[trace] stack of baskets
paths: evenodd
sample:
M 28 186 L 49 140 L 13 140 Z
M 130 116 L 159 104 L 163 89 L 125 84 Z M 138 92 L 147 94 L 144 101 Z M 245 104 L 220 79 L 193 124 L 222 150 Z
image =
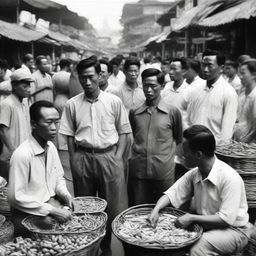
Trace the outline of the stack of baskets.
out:
M 91 201 L 90 205 L 94 205 L 94 212 L 86 213 L 82 212 L 80 208 L 75 206 L 74 218 L 80 218 L 85 222 L 81 222 L 84 226 L 80 228 L 72 230 L 65 228 L 61 230 L 53 228 L 51 229 L 43 229 L 37 226 L 39 217 L 37 216 L 30 216 L 24 219 L 22 223 L 31 233 L 33 240 L 54 240 L 54 238 L 61 237 L 70 241 L 75 241 L 78 239 L 88 238 L 88 243 L 84 243 L 77 248 L 73 248 L 66 253 L 60 255 L 92 256 L 96 256 L 98 254 L 99 246 L 101 241 L 105 235 L 105 231 L 107 222 L 107 215 L 104 211 L 106 207 L 106 203 L 105 200 L 94 197 L 82 197 L 84 198 L 75 199 L 75 201 L 79 201 L 82 206 L 81 201 L 85 201 L 87 205 L 87 203 Z M 104 204 L 104 207 L 101 206 Z
M 127 229 L 126 220 L 132 217 L 139 218 L 143 216 L 148 216 L 153 209 L 154 205 L 150 204 L 145 204 L 129 208 L 117 216 L 114 220 L 112 224 L 112 230 L 115 236 L 123 243 L 126 255 L 130 255 L 134 254 L 139 255 L 173 255 L 177 256 L 180 255 L 184 255 L 187 250 L 187 247 L 191 245 L 197 241 L 201 236 L 203 231 L 202 227 L 196 224 L 192 224 L 190 231 L 196 235 L 180 242 L 167 242 L 161 243 L 158 241 L 145 241 L 145 242 L 140 239 L 140 234 L 136 234 L 132 240 L 127 236 L 123 233 L 123 228 Z M 170 207 L 166 207 L 159 213 L 162 214 L 171 215 L 175 217 L 183 216 L 185 212 Z M 137 229 L 139 233 L 143 232 L 141 230 L 142 227 L 137 227 L 133 229 Z
M 3 178 L 0 181 L 0 214 L 2 214 L 8 217 L 11 215 L 10 204 L 9 206 L 7 195 L 7 191 L 8 189 L 6 185 L 7 185 L 6 179 L 5 181 Z
M 5 216 L 4 215 L 0 215 L 0 244 L 2 244 L 11 241 L 13 239 L 14 231 L 14 227 L 12 223 L 12 222 L 6 220 Z
M 245 187 L 247 198 L 248 203 L 251 208 L 256 208 L 256 144 L 249 144 L 237 142 L 233 141 L 231 144 L 219 146 L 217 147 L 216 154 L 220 160 L 224 161 L 236 170 L 244 180 Z

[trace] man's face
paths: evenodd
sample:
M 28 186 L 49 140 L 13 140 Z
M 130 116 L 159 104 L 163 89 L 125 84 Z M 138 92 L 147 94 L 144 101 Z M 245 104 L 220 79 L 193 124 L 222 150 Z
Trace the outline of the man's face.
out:
M 47 141 L 49 140 L 52 141 L 55 137 L 57 132 L 57 128 L 59 121 L 59 115 L 58 111 L 54 108 L 52 108 L 42 107 L 40 111 L 41 115 L 41 116 L 40 120 L 36 123 L 33 124 L 33 129 L 36 134 L 41 138 Z
M 19 81 L 15 83 L 14 82 L 13 89 L 15 94 L 20 98 L 22 98 L 22 99 L 30 96 L 31 83 L 29 81 L 23 80 L 24 81 Z
M 255 78 L 255 75 L 250 72 L 248 68 L 247 64 L 245 64 L 241 66 L 240 70 L 240 74 L 241 82 L 243 85 L 243 86 L 247 86 L 251 84 Z
M 44 73 L 49 71 L 49 67 L 47 59 L 41 59 L 40 65 L 38 67 L 39 70 Z
M 136 82 L 139 74 L 139 67 L 136 65 L 130 65 L 126 71 L 125 70 L 126 81 L 131 82 Z
M 188 68 L 185 74 L 185 78 L 189 81 L 193 81 L 197 74 L 195 72 L 192 68 Z
M 170 68 L 168 64 L 161 64 L 161 70 L 164 74 L 168 74 L 170 70 Z
M 119 71 L 120 67 L 117 65 L 112 65 L 112 70 L 115 76 L 116 75 L 117 75 Z
M 31 59 L 30 60 L 26 62 L 26 65 L 31 71 L 34 67 L 34 61 L 35 60 Z
M 175 62 L 171 62 L 170 67 L 170 73 L 169 71 L 170 79 L 173 81 L 179 81 L 184 78 L 185 71 L 182 68 L 182 66 L 180 62 L 178 61 L 173 61 Z
M 97 73 L 94 66 L 93 66 L 83 70 L 79 75 L 79 80 L 84 90 L 85 94 L 91 95 L 97 91 L 99 87 L 99 80 L 101 79 L 101 75 Z
M 221 72 L 222 67 L 217 64 L 217 60 L 216 56 L 205 56 L 202 61 L 202 71 L 205 79 L 208 81 L 214 80 L 218 78 Z
M 233 66 L 229 65 L 225 65 L 224 70 L 224 71 L 227 76 L 227 77 L 231 78 L 236 74 L 236 70 Z
M 101 68 L 101 76 L 99 80 L 99 86 L 102 87 L 106 85 L 109 77 L 108 68 L 106 64 L 100 64 Z
M 143 80 L 143 90 L 146 98 L 149 102 L 153 101 L 159 97 L 162 87 L 162 85 L 157 81 L 157 77 L 155 76 L 150 76 L 152 77 L 148 77 Z
M 183 150 L 183 155 L 185 159 L 185 166 L 188 168 L 193 168 L 198 166 L 198 160 L 196 152 L 194 152 L 190 149 L 188 140 L 184 139 L 182 146 Z
M 2 68 L 0 68 L 0 81 L 3 81 L 4 79 L 4 77 L 6 73 L 6 69 Z

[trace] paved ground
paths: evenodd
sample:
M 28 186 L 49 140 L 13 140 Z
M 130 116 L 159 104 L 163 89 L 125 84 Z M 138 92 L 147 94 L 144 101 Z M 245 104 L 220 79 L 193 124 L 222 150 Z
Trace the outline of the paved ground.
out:
M 64 169 L 66 182 L 67 183 L 67 187 L 71 194 L 74 195 L 73 184 L 72 179 L 72 175 L 70 169 L 69 163 L 69 159 L 68 152 L 66 151 L 59 151 L 59 155 Z M 122 247 L 122 245 L 113 234 L 112 239 L 112 256 L 122 256 L 124 255 Z

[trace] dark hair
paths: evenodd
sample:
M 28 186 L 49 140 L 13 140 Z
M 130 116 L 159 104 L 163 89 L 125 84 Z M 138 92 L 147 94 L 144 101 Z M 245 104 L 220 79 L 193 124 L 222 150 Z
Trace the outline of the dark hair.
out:
M 53 104 L 54 103 L 50 103 L 52 102 L 41 100 L 43 101 L 38 101 L 34 103 L 30 106 L 29 113 L 30 111 L 30 117 L 31 121 L 38 122 L 42 116 L 41 115 L 41 108 L 45 107 L 48 108 L 55 108 Z
M 187 62 L 188 68 L 189 68 L 193 69 L 198 75 L 201 71 L 201 65 L 199 61 L 192 59 L 188 59 Z
M 70 59 L 61 59 L 59 63 L 60 68 L 62 69 L 66 67 L 68 67 L 72 64 L 72 60 Z
M 118 54 L 115 58 L 119 60 L 120 60 L 120 63 L 124 58 L 125 57 L 121 54 Z
M 143 60 L 144 64 L 150 63 L 151 61 L 152 60 L 148 57 L 145 57 Z
M 137 53 L 135 52 L 130 52 L 129 55 L 129 57 L 133 57 L 137 58 Z
M 238 64 L 242 64 L 243 62 L 249 59 L 250 59 L 252 58 L 248 55 L 240 55 L 237 60 Z
M 247 59 L 249 60 L 245 60 L 242 64 L 243 65 L 247 65 L 247 67 L 250 73 L 256 73 L 256 59 Z
M 111 66 L 116 65 L 116 66 L 120 66 L 121 62 L 119 59 L 115 58 L 113 58 L 112 60 L 111 58 L 110 64 Z
M 182 69 L 183 69 L 187 70 L 188 68 L 187 61 L 183 58 L 175 58 L 170 61 L 172 62 L 180 62 L 181 64 Z
M 158 60 L 156 61 L 162 62 L 162 60 L 161 56 L 156 56 L 152 59 L 154 60 Z
M 112 67 L 109 62 L 110 61 L 108 61 L 105 59 L 100 59 L 99 62 L 100 64 L 104 64 L 108 67 L 107 68 L 108 73 L 112 73 Z
M 31 54 L 27 53 L 29 54 L 25 54 L 22 59 L 22 62 L 25 63 L 31 60 L 32 59 L 34 59 L 32 54 Z
M 171 62 L 167 59 L 165 59 L 161 61 L 161 64 L 164 65 L 169 65 L 170 63 Z
M 210 130 L 206 127 L 202 125 L 194 125 L 186 129 L 183 133 L 183 137 L 188 140 L 189 146 L 192 151 L 200 151 L 205 155 L 209 157 L 215 156 L 214 155 L 215 150 L 216 148 L 216 144 L 214 136 Z
M 142 72 L 141 77 L 142 77 L 142 81 L 143 81 L 148 77 L 156 76 L 157 78 L 158 83 L 162 85 L 163 85 L 165 80 L 165 76 L 162 72 L 157 69 L 153 68 L 150 68 L 146 69 Z
M 0 68 L 6 70 L 7 70 L 8 66 L 8 64 L 7 60 L 3 59 L 0 59 Z
M 216 56 L 216 60 L 218 65 L 220 66 L 225 64 L 225 56 L 221 53 L 217 51 L 209 50 L 207 50 L 203 53 L 202 58 L 204 58 L 206 56 Z
M 226 60 L 225 62 L 225 66 L 231 66 L 235 69 L 239 68 L 238 67 L 238 63 L 234 61 L 230 60 Z
M 46 56 L 42 55 L 40 55 L 36 57 L 35 62 L 38 67 L 40 65 L 42 60 L 45 59 L 47 60 Z
M 90 67 L 94 67 L 97 74 L 99 74 L 101 71 L 100 63 L 98 61 L 97 57 L 94 55 L 91 56 L 91 57 L 81 60 L 78 64 L 76 68 L 77 70 L 78 75 L 82 73 L 83 70 L 88 68 Z
M 125 62 L 123 67 L 124 71 L 128 70 L 131 65 L 136 65 L 139 69 L 140 67 L 140 62 L 138 58 L 134 57 L 130 57 L 128 58 L 127 58 Z

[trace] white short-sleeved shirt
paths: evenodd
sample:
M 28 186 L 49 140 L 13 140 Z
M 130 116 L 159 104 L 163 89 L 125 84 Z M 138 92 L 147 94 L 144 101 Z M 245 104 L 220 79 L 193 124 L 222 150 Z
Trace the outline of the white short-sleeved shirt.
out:
M 8 188 L 8 199 L 12 207 L 24 212 L 36 215 L 40 215 L 44 216 L 49 214 L 52 207 L 50 204 L 46 203 L 50 198 L 56 195 L 63 196 L 70 195 L 67 189 L 64 177 L 64 173 L 58 154 L 57 150 L 52 142 L 47 142 L 47 150 L 41 147 L 37 141 L 32 136 L 20 145 L 14 152 L 10 162 L 10 168 Z
M 215 158 L 214 164 L 207 178 L 203 180 L 200 172 L 198 168 L 195 168 L 189 171 L 177 181 L 173 186 L 168 189 L 165 193 L 169 198 L 173 206 L 178 208 L 184 203 L 189 200 L 194 196 L 195 207 L 197 214 L 204 215 L 213 215 L 217 214 L 223 221 L 234 227 L 241 227 L 246 225 L 249 219 L 247 199 L 243 180 L 235 170 L 225 163 Z
M 142 105 L 145 101 L 146 99 L 142 88 L 138 86 L 137 88 L 132 89 L 132 88 L 128 86 L 126 82 L 124 82 L 120 87 L 115 90 L 109 91 L 113 94 L 119 97 L 123 103 L 128 113 L 132 109 L 136 109 Z
M 98 148 L 106 148 L 115 144 L 118 142 L 120 133 L 121 134 L 131 133 L 131 128 L 129 122 L 128 115 L 120 99 L 116 96 L 106 92 L 100 91 L 98 98 L 93 102 L 87 98 L 84 93 L 82 93 L 70 99 L 67 103 L 62 115 L 59 132 L 64 135 L 75 137 L 75 143 L 80 146 Z
M 211 88 L 207 87 L 206 83 L 196 87 L 196 89 L 190 89 L 187 99 L 188 103 L 187 107 L 187 111 L 188 125 L 191 126 L 197 124 L 205 125 L 207 127 L 211 130 L 215 137 L 217 144 L 224 142 L 228 142 L 232 138 L 233 130 L 236 120 L 237 113 L 238 97 L 234 88 L 233 88 L 221 75 L 218 80 L 213 84 Z
M 11 141 L 14 147 L 16 148 L 24 141 L 30 137 L 31 131 L 30 121 L 29 110 L 27 99 L 23 99 L 22 103 L 13 93 L 1 102 L 0 107 L 0 124 L 8 128 L 8 137 Z M 5 161 L 10 158 L 10 153 L 5 144 L 3 150 L 0 156 L 0 159 Z
M 111 74 L 108 80 L 108 83 L 112 86 L 114 87 L 112 88 L 117 88 L 122 85 L 125 81 L 125 76 L 124 74 L 120 69 L 118 73 L 116 77 L 114 74 Z

